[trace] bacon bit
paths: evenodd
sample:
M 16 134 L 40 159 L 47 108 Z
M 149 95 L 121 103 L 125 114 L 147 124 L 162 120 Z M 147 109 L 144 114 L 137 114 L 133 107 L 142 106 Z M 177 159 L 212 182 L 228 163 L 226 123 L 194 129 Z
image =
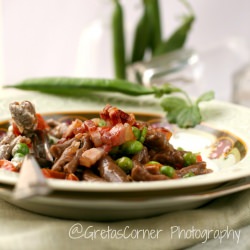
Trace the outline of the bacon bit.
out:
M 90 167 L 96 163 L 101 157 L 105 155 L 105 150 L 102 148 L 91 148 L 87 150 L 83 152 L 83 153 L 79 159 L 80 166 L 81 165 L 86 167 Z
M 94 132 L 90 132 L 90 136 L 92 141 L 93 142 L 95 147 L 99 147 L 102 146 L 102 140 L 101 135 L 99 131 L 92 131 Z
M 109 131 L 111 138 L 110 136 L 111 142 L 111 143 L 113 146 L 117 146 L 123 143 L 120 142 L 123 140 L 125 134 L 125 130 L 123 125 L 120 123 L 118 124 L 117 124 Z
M 6 170 L 14 172 L 19 172 L 19 170 L 9 161 L 5 159 L 1 159 L 0 162 L 0 168 L 6 169 Z
M 128 125 L 130 124 L 125 123 L 124 126 L 125 129 L 124 140 L 121 144 L 127 141 L 134 140 L 136 139 L 132 129 L 132 126 Z
M 79 133 L 83 134 L 83 133 L 87 132 L 87 131 L 86 127 L 84 123 L 81 123 L 83 124 L 79 127 L 74 128 L 73 131 L 74 134 L 79 134 Z
M 45 120 L 44 119 L 41 114 L 37 113 L 36 114 L 37 121 L 36 130 L 45 130 L 49 129 L 49 127 Z
M 75 174 L 71 173 L 69 174 L 67 174 L 65 179 L 67 180 L 78 181 L 79 181 L 79 179 Z
M 120 124 L 116 124 L 109 132 L 111 137 L 110 137 L 112 145 L 113 146 L 118 146 L 126 142 L 127 141 L 134 140 L 135 138 L 134 134 L 132 130 L 132 127 L 128 124 L 124 124 L 118 123 Z
M 102 112 L 100 113 L 100 117 L 103 119 L 112 126 L 117 124 L 120 123 L 124 124 L 125 123 L 132 125 L 135 123 L 135 118 L 133 114 L 129 114 L 119 109 L 108 104 L 104 107 L 104 108 Z
M 60 172 L 45 168 L 42 168 L 42 172 L 45 177 L 48 178 L 64 179 L 65 179 L 66 174 L 64 172 Z
M 99 147 L 102 146 L 103 141 L 102 143 L 101 133 L 100 135 L 101 128 L 97 127 L 97 126 L 93 120 L 86 120 L 84 123 L 84 125 L 86 129 L 89 133 L 92 141 L 93 142 L 95 147 Z
M 102 146 L 103 150 L 107 153 L 111 151 L 112 147 L 113 146 L 105 144 L 103 145 Z
M 81 120 L 77 119 L 75 120 L 71 123 L 66 131 L 63 135 L 62 137 L 64 138 L 68 138 L 66 139 L 70 138 L 74 137 L 74 135 L 76 134 L 76 130 L 77 132 L 78 133 L 80 132 L 78 131 L 77 130 L 79 127 L 80 129 L 83 123 Z
M 84 123 L 85 126 L 89 132 L 91 132 L 96 131 L 97 127 L 95 123 L 91 120 L 86 120 Z

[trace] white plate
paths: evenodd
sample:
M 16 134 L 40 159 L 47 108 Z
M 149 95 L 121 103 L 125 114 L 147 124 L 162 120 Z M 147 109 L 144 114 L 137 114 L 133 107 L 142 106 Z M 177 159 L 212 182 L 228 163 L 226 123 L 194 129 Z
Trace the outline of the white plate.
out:
M 105 221 L 110 221 L 132 219 L 154 216 L 169 212 L 196 208 L 207 203 L 213 199 L 226 195 L 241 191 L 250 188 L 250 183 L 249 178 L 244 178 L 238 181 L 229 182 L 221 187 L 205 192 L 189 195 L 179 195 L 155 197 L 143 197 L 139 196 L 132 199 L 124 197 L 116 198 L 111 198 L 108 196 L 104 196 L 100 199 L 94 196 L 89 198 L 71 195 L 66 192 L 59 194 L 56 193 L 45 197 L 40 197 L 38 196 L 23 200 L 16 200 L 12 198 L 12 188 L 8 188 L 0 185 L 0 197 L 6 201 L 14 205 L 27 210 L 44 215 L 62 218 L 82 220 Z
M 150 190 L 152 191 L 163 190 L 184 189 L 192 187 L 196 187 L 216 185 L 228 181 L 248 176 L 250 176 L 250 157 L 248 149 L 250 144 L 250 110 L 245 108 L 227 103 L 213 101 L 202 105 L 201 109 L 204 117 L 204 122 L 201 127 L 185 130 L 175 130 L 172 143 L 176 146 L 180 145 L 192 150 L 199 151 L 203 154 L 203 158 L 208 161 L 208 168 L 212 168 L 214 173 L 184 179 L 150 182 L 118 183 L 94 183 L 78 182 L 59 180 L 49 180 L 49 185 L 55 190 L 86 192 L 130 192 Z M 226 139 L 232 143 L 236 157 L 231 156 L 227 157 L 222 156 L 218 159 L 213 160 L 207 159 L 216 141 Z M 0 183 L 15 185 L 17 178 L 17 174 L 1 170 L 0 173 Z M 159 115 L 145 112 L 143 116 L 152 121 L 153 117 L 157 119 L 152 122 L 159 121 Z M 67 115 L 73 115 L 73 113 L 80 115 L 87 116 L 86 110 L 82 112 L 68 112 Z M 136 110 L 131 108 L 128 111 L 134 112 Z M 137 112 L 135 116 L 140 116 Z

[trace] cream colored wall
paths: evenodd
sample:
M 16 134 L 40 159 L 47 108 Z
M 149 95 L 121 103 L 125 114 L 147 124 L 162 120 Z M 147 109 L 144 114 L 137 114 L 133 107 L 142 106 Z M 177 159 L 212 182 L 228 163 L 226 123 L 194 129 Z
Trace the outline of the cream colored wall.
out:
M 3 45 L 4 58 L 2 53 L 0 54 L 1 72 L 2 79 L 9 84 L 27 77 L 41 76 L 46 75 L 79 75 L 86 76 L 89 72 L 93 73 L 97 76 L 110 75 L 112 59 L 110 53 L 110 39 L 107 30 L 103 33 L 99 42 L 94 42 L 90 39 L 87 39 L 88 46 L 92 46 L 93 54 L 89 48 L 86 52 L 86 46 L 82 46 L 84 43 L 82 39 L 85 31 L 93 24 L 92 21 L 100 19 L 106 11 L 106 7 L 113 1 L 109 0 L 0 0 L 2 4 L 2 11 L 1 22 L 3 22 L 3 33 L 0 41 Z M 223 41 L 234 37 L 246 40 L 247 44 L 250 40 L 250 31 L 248 23 L 250 22 L 250 0 L 189 0 L 197 16 L 197 20 L 188 42 L 189 46 L 201 49 L 216 46 L 216 44 L 223 44 Z M 177 23 L 177 16 L 183 13 L 184 9 L 178 0 L 161 0 L 163 16 L 164 30 L 165 37 L 173 30 Z M 138 18 L 140 5 L 141 0 L 121 0 L 125 7 L 127 19 L 126 18 L 128 40 L 127 44 L 131 43 L 131 32 L 134 22 Z M 83 66 L 84 70 L 80 71 Z
M 4 73 L 3 56 L 3 40 L 2 36 L 3 32 L 3 25 L 2 21 L 3 23 L 2 14 L 2 0 L 0 0 L 0 87 L 3 83 L 4 79 Z

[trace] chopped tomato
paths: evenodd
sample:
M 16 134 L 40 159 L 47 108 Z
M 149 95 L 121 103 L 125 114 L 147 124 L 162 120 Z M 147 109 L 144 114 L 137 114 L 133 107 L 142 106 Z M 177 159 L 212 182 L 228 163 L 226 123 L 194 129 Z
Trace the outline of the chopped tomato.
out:
M 0 162 L 0 168 L 3 168 L 10 171 L 15 172 L 19 172 L 17 168 L 9 161 L 5 159 L 1 159 Z
M 21 134 L 15 122 L 12 123 L 13 129 L 13 134 L 16 136 L 22 135 Z
M 42 168 L 42 171 L 45 177 L 48 178 L 63 179 L 65 179 L 65 173 L 63 172 L 54 171 L 50 169 L 44 168 Z
M 65 176 L 67 177 L 65 178 L 66 180 L 79 181 L 79 179 L 75 174 L 71 173 Z
M 40 115 L 42 114 L 37 113 L 36 116 L 37 120 L 37 124 L 36 129 L 39 130 L 45 130 L 49 127 L 48 126 L 46 122 L 42 116 Z
M 202 162 L 203 160 L 202 161 L 202 157 L 199 153 L 197 156 L 196 154 L 196 162 Z

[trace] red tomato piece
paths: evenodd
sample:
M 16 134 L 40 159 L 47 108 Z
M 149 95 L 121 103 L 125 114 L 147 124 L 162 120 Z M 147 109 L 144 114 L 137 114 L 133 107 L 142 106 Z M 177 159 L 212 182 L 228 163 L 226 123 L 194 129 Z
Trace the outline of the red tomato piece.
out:
M 196 155 L 196 161 L 198 162 L 202 162 L 203 160 L 202 161 L 202 156 L 200 155 Z
M 13 134 L 16 136 L 22 135 L 21 134 L 15 122 L 12 123 L 13 129 Z
M 39 130 L 45 130 L 49 127 L 48 126 L 46 122 L 42 116 L 41 114 L 37 113 L 36 116 L 37 120 L 37 124 L 36 129 Z
M 9 161 L 5 159 L 1 159 L 0 162 L 0 168 L 3 168 L 10 171 L 15 172 L 19 172 L 19 170 Z
M 48 178 L 63 179 L 65 179 L 65 173 L 63 172 L 54 171 L 50 169 L 44 168 L 42 168 L 42 171 L 45 177 Z
M 66 180 L 79 181 L 79 179 L 75 174 L 71 173 L 65 176 L 67 177 L 65 178 Z

